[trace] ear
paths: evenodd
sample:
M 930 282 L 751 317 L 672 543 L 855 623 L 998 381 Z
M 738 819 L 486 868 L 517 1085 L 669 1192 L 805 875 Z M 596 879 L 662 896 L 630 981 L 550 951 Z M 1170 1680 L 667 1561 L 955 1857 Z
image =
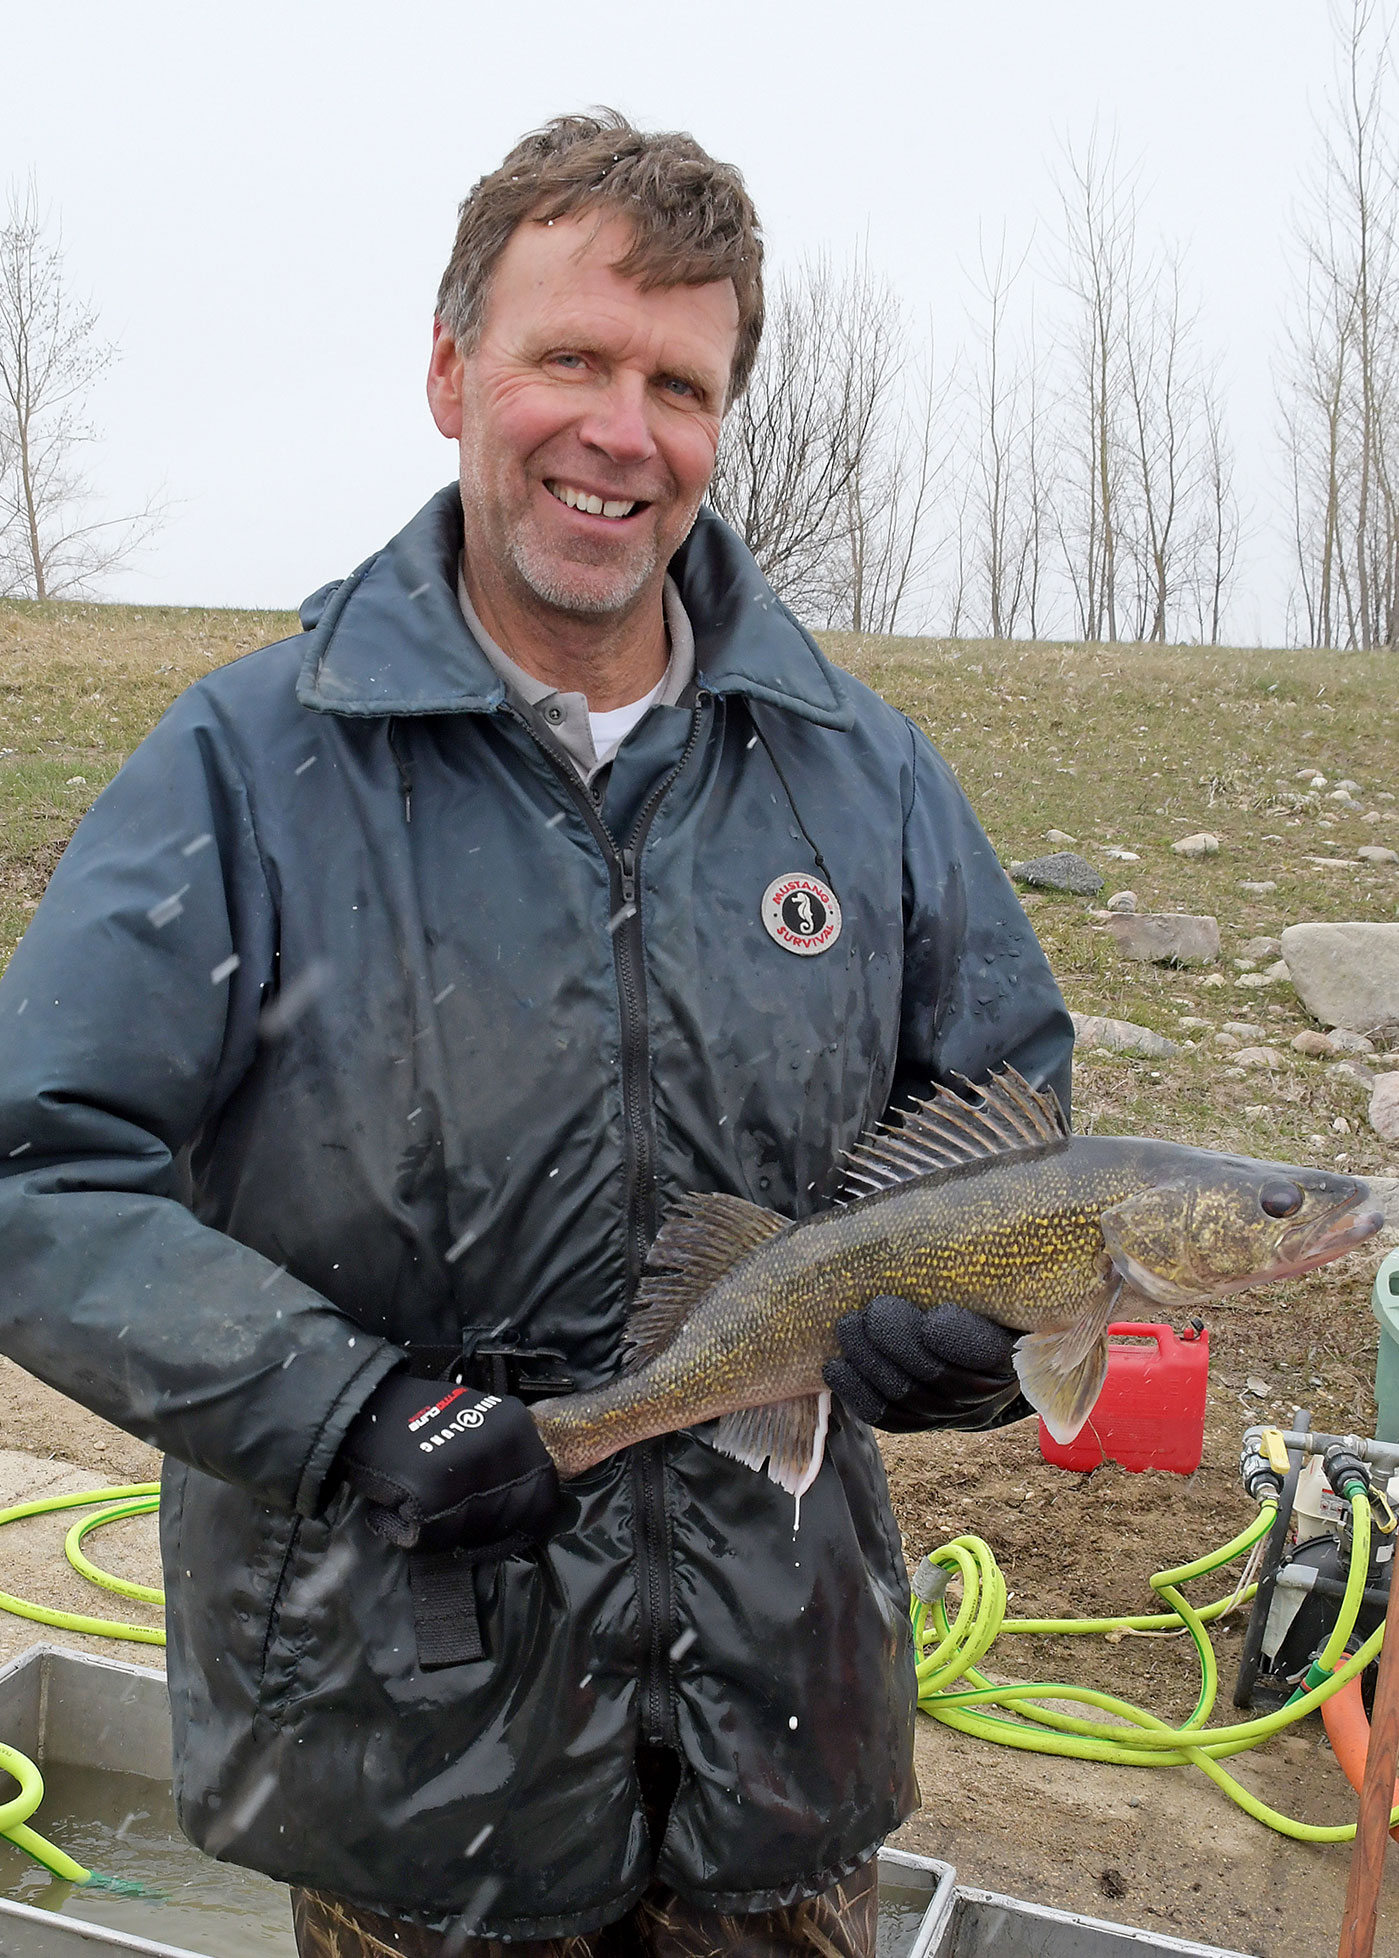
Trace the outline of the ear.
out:
M 439 319 L 434 319 L 432 349 L 427 378 L 427 397 L 434 421 L 440 433 L 448 439 L 459 439 L 462 431 L 462 373 L 465 356 L 458 350 L 455 340 Z

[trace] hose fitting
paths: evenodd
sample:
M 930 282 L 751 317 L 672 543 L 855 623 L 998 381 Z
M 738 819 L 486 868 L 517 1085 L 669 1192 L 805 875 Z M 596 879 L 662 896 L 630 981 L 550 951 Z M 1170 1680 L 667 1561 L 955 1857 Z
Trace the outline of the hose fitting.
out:
M 944 1596 L 950 1580 L 951 1572 L 933 1561 L 931 1557 L 925 1556 L 913 1574 L 910 1587 L 914 1597 L 924 1605 L 931 1607 Z
M 1282 1490 L 1285 1471 L 1280 1472 L 1271 1458 L 1265 1439 L 1267 1431 L 1260 1424 L 1247 1429 L 1243 1439 L 1239 1464 L 1239 1472 L 1244 1489 L 1251 1498 L 1260 1503 L 1278 1500 Z
M 1343 1444 L 1335 1443 L 1323 1454 L 1323 1470 L 1334 1493 L 1347 1500 L 1355 1493 L 1369 1495 L 1372 1486 L 1370 1470 L 1361 1457 Z

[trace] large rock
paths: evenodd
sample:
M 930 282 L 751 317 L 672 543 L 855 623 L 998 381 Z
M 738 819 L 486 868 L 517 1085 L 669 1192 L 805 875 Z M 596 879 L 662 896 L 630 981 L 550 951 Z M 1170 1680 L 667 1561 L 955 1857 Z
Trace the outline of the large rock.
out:
M 1399 1143 L 1399 1072 L 1392 1072 L 1377 1078 L 1372 1090 L 1368 1113 L 1371 1126 L 1386 1141 Z
M 1307 1010 L 1324 1025 L 1365 1033 L 1399 1023 L 1399 924 L 1354 922 L 1337 924 L 1307 923 L 1288 927 L 1281 935 L 1282 952 L 1293 984 Z
M 1176 913 L 1143 913 L 1112 917 L 1107 927 L 1124 956 L 1136 960 L 1179 965 L 1208 964 L 1218 958 L 1220 950 L 1219 928 L 1215 917 Z
M 1071 1014 L 1078 1044 L 1085 1047 L 1098 1047 L 1117 1052 L 1137 1053 L 1153 1057 L 1168 1057 L 1180 1051 L 1177 1043 L 1143 1026 L 1106 1017 L 1081 1015 Z
M 1174 842 L 1171 847 L 1173 852 L 1182 857 L 1196 859 L 1219 853 L 1220 841 L 1217 835 L 1209 832 L 1198 832 Z
M 1070 851 L 1062 851 L 1025 862 L 1011 864 L 1011 873 L 1017 880 L 1034 888 L 1062 891 L 1087 896 L 1096 894 L 1103 886 L 1105 880 L 1084 857 Z

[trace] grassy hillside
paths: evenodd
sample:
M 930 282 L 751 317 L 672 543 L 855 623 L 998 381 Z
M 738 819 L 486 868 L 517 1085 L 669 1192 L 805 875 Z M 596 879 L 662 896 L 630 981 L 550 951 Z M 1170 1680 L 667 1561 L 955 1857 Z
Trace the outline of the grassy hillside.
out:
M 914 717 L 951 761 L 1006 862 L 1047 852 L 1046 829 L 1070 832 L 1115 888 L 1135 889 L 1141 908 L 1213 912 L 1224 937 L 1219 977 L 1124 962 L 1089 905 L 1072 897 L 1030 896 L 1029 909 L 1073 1008 L 1135 1020 L 1195 1046 L 1164 1063 L 1081 1054 L 1076 1091 L 1079 1126 L 1149 1130 L 1267 1155 L 1399 1173 L 1393 1154 L 1365 1126 L 1365 1093 L 1286 1047 L 1307 1019 L 1288 985 L 1241 989 L 1232 960 L 1246 941 L 1302 919 L 1399 919 L 1399 870 L 1354 863 L 1360 842 L 1399 844 L 1399 674 L 1391 656 L 827 637 L 829 653 Z M 0 959 L 14 947 L 73 824 L 177 691 L 211 667 L 296 628 L 289 614 L 0 602 Z M 1257 1024 L 1286 1055 L 1281 1071 L 1231 1078 L 1208 1030 L 1181 1030 L 1185 1016 Z M 1304 791 L 1296 773 L 1305 763 L 1360 784 L 1364 817 Z M 1170 854 L 1171 841 L 1204 827 L 1221 837 L 1220 855 L 1193 863 Z M 1139 862 L 1115 863 L 1103 854 L 1111 844 L 1137 852 Z M 1240 890 L 1248 881 L 1277 884 L 1264 896 Z
M 294 615 L 0 600 L 0 963 L 7 959 L 32 914 L 54 864 L 82 814 L 179 691 L 211 668 L 297 629 Z

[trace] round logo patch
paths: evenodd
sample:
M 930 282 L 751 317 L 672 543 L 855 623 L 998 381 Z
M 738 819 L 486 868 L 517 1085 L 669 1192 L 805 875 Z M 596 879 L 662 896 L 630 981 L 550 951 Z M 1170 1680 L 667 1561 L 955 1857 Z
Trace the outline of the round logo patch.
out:
M 774 880 L 764 894 L 761 906 L 762 921 L 770 936 L 780 945 L 794 954 L 808 956 L 825 952 L 840 935 L 842 921 L 839 903 L 829 886 L 816 877 L 802 873 L 787 873 Z

